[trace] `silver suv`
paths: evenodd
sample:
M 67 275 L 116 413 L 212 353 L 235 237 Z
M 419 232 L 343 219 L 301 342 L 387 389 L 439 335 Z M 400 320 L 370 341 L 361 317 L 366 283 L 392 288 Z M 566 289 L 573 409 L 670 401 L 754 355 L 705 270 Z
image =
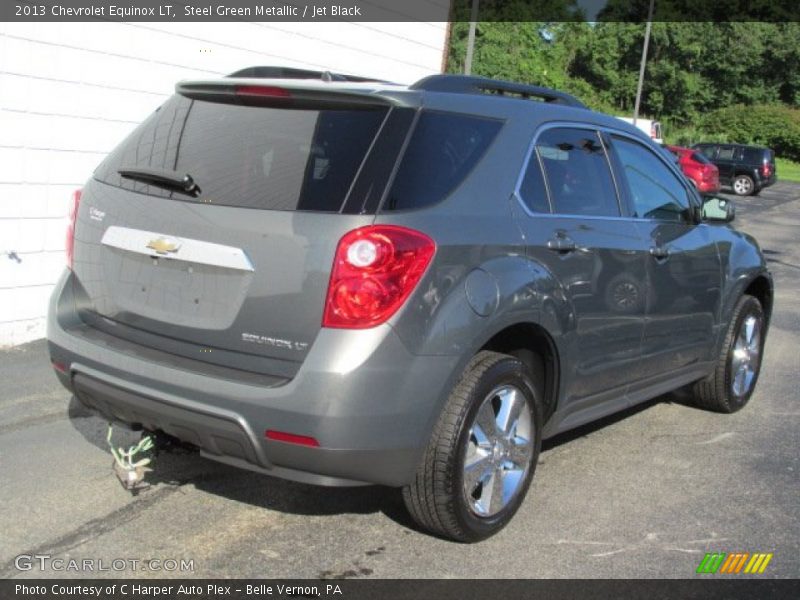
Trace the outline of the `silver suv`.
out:
M 400 487 L 411 515 L 425 530 L 459 541 L 478 541 L 502 529 L 520 506 L 535 470 L 541 440 L 691 383 L 699 405 L 725 413 L 744 407 L 756 385 L 773 298 L 772 279 L 755 240 L 729 227 L 733 207 L 720 198 L 700 198 L 673 163 L 639 129 L 588 109 L 573 97 L 553 90 L 473 77 L 434 75 L 408 87 L 326 73 L 257 66 L 217 80 L 181 82 L 174 94 L 106 158 L 75 199 L 68 239 L 68 266 L 52 297 L 48 327 L 49 349 L 58 379 L 83 403 L 112 421 L 178 438 L 218 461 L 301 482 L 333 486 L 376 484 Z

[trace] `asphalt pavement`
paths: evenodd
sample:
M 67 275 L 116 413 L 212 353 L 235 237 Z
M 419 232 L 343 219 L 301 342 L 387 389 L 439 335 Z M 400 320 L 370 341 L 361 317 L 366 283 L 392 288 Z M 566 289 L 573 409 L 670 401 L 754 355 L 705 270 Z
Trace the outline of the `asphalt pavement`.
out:
M 378 487 L 330 489 L 298 484 L 222 466 L 193 454 L 160 455 L 150 489 L 135 496 L 123 490 L 112 474 L 104 422 L 83 410 L 55 380 L 41 340 L 0 353 L 0 577 L 305 577 L 544 578 L 691 578 L 706 552 L 768 552 L 774 555 L 762 578 L 800 576 L 800 384 L 800 185 L 779 183 L 757 197 L 737 200 L 736 227 L 756 235 L 766 253 L 776 282 L 775 308 L 759 385 L 748 407 L 734 415 L 712 414 L 692 407 L 684 395 L 672 394 L 546 442 L 529 495 L 514 520 L 502 533 L 478 545 L 461 545 L 419 533 L 408 519 L 397 491 Z M 119 433 L 117 443 L 133 441 L 134 434 Z M 29 561 L 24 555 L 50 556 Z

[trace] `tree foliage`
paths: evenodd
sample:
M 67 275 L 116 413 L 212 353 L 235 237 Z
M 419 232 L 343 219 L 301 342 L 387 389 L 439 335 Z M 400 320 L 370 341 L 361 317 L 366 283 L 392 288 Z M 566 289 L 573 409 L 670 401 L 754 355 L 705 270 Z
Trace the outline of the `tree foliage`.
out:
M 675 131 L 691 126 L 720 136 L 716 121 L 708 120 L 708 130 L 702 117 L 728 107 L 775 105 L 800 106 L 800 23 L 730 22 L 653 22 L 640 114 L 669 123 Z M 620 115 L 633 113 L 645 28 L 645 23 L 602 21 L 594 23 L 567 20 L 559 22 L 478 22 L 473 67 L 474 74 L 553 87 L 575 94 L 591 108 Z M 468 23 L 453 23 L 448 64 L 448 72 L 463 72 Z M 610 2 L 608 17 L 623 9 L 623 2 L 615 9 Z M 567 3 L 568 14 L 574 15 L 574 3 Z M 736 108 L 735 113 L 747 118 L 747 112 Z M 783 110 L 780 118 L 787 119 L 789 114 Z M 514 11 L 514 2 L 509 2 L 508 10 Z
M 785 106 L 765 105 L 750 106 L 738 105 L 713 111 L 702 119 L 702 130 L 711 135 L 724 136 L 729 142 L 764 145 L 773 148 L 778 155 L 796 161 L 800 161 L 800 110 Z

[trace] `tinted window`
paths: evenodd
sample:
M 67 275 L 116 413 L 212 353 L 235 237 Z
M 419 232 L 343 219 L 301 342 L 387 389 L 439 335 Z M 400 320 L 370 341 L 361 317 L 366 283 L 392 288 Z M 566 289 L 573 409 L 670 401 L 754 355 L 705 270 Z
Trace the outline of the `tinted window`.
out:
M 712 164 L 710 160 L 709 161 L 703 154 L 699 152 L 695 152 L 691 154 L 692 161 L 693 160 L 699 163 L 706 164 Z
M 386 114 L 386 110 L 291 110 L 195 101 L 175 95 L 136 130 L 97 169 L 94 177 L 106 183 L 134 191 L 178 200 L 262 209 L 286 210 L 339 211 L 356 174 Z M 116 172 L 121 167 L 157 168 L 191 175 L 203 193 L 195 197 L 122 177 Z
M 748 147 L 743 149 L 743 160 L 748 163 L 753 164 L 761 164 L 765 159 L 769 162 L 770 160 L 769 151 L 761 148 Z
M 702 154 L 709 158 L 713 158 L 715 151 L 716 147 L 714 146 L 699 146 L 698 149 Z
M 583 129 L 555 128 L 544 131 L 537 140 L 536 149 L 544 169 L 553 212 L 560 214 L 603 216 L 616 216 L 620 215 L 615 187 L 611 175 L 606 155 L 597 132 Z
M 718 155 L 718 159 L 723 160 L 732 160 L 734 159 L 736 148 L 729 146 L 721 146 Z
M 656 155 L 642 145 L 624 138 L 614 136 L 614 148 L 622 164 L 633 204 L 634 216 L 677 221 L 683 219 L 689 206 L 686 189 L 680 181 Z
M 443 112 L 423 111 L 418 120 L 387 199 L 382 210 L 403 210 L 420 208 L 431 205 L 445 198 L 465 179 L 485 153 L 501 127 L 503 122 L 492 119 Z
M 533 152 L 526 168 L 525 174 L 520 186 L 519 193 L 523 201 L 530 211 L 542 213 L 550 213 L 550 207 L 542 173 L 537 153 Z

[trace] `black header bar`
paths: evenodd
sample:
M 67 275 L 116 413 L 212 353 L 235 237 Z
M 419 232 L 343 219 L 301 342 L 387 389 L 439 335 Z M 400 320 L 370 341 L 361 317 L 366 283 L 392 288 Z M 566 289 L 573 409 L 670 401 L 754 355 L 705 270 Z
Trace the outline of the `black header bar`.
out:
M 272 22 L 320 22 L 353 21 L 360 22 L 469 21 L 473 0 L 149 0 L 3 0 L 0 4 L 0 21 L 56 22 L 85 21 L 169 22 L 176 21 L 204 22 L 247 21 Z M 643 22 L 647 19 L 649 0 L 479 0 L 478 21 L 612 21 Z M 717 22 L 748 21 L 781 22 L 800 20 L 800 3 L 796 0 L 655 0 L 653 21 L 694 21 Z

